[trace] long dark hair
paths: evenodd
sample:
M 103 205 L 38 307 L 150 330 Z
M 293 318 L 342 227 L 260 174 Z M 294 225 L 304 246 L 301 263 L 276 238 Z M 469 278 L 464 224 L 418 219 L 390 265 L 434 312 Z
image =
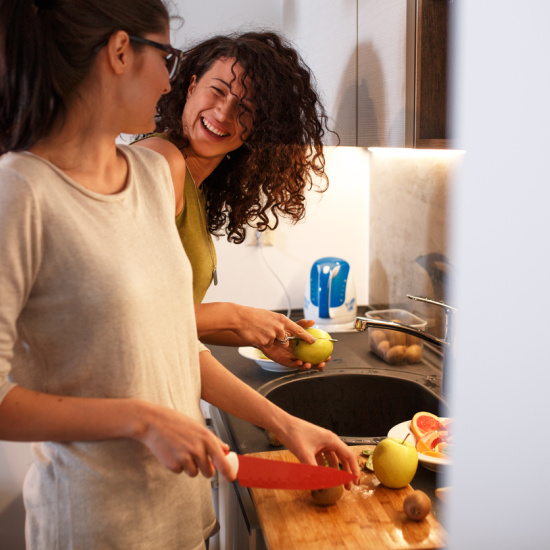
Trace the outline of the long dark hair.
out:
M 65 116 L 68 105 L 89 73 L 94 60 L 93 48 L 106 40 L 117 30 L 125 30 L 130 34 L 141 36 L 146 33 L 163 32 L 170 19 L 167 9 L 161 0 L 0 0 L 0 154 L 10 151 L 27 149 L 50 132 L 54 124 Z
M 184 134 L 181 117 L 186 101 L 187 93 L 193 74 L 199 80 L 217 59 L 234 59 L 243 69 L 241 83 L 250 78 L 254 95 L 255 111 L 252 131 L 245 144 L 225 158 L 203 183 L 207 204 L 209 231 L 216 235 L 226 234 L 229 241 L 240 243 L 245 239 L 245 226 L 251 222 L 260 230 L 277 227 L 281 214 L 296 223 L 305 216 L 305 190 L 314 187 L 313 176 L 319 176 L 323 184 L 316 189 L 323 192 L 328 187 L 322 143 L 327 128 L 327 116 L 315 89 L 314 80 L 310 70 L 293 47 L 275 32 L 267 31 L 213 37 L 186 51 L 178 76 L 172 83 L 172 92 L 162 97 L 158 105 L 157 132 L 164 132 L 182 152 L 190 143 Z

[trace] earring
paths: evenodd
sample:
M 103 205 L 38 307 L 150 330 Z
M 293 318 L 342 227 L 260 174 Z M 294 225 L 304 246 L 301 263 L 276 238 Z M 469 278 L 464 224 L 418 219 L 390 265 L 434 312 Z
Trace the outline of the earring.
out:
M 226 157 L 227 160 L 231 160 L 229 159 L 231 158 L 229 154 L 227 154 Z

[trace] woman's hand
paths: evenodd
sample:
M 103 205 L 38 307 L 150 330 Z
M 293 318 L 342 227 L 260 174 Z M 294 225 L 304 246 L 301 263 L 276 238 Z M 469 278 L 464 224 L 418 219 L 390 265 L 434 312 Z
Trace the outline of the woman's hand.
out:
M 295 357 L 289 342 L 286 338 L 290 335 L 302 338 L 309 343 L 313 343 L 316 339 L 304 330 L 316 324 L 313 320 L 302 320 L 296 323 L 290 320 L 285 315 L 268 310 L 244 306 L 226 302 L 195 304 L 195 312 L 199 337 L 203 343 L 215 345 L 234 346 L 252 346 L 258 348 L 270 359 L 289 368 L 309 369 L 313 366 L 309 363 L 305 363 Z M 319 369 L 323 368 L 328 359 L 324 362 L 314 366 Z
M 199 471 L 206 477 L 213 477 L 216 468 L 229 481 L 234 481 L 235 473 L 226 458 L 226 454 L 229 450 L 229 446 L 216 437 L 204 424 L 172 409 L 145 402 L 140 402 L 142 426 L 136 433 L 135 438 L 147 447 L 165 467 L 176 473 L 186 472 L 190 477 L 198 476 Z
M 243 306 L 236 306 L 236 313 L 238 317 L 237 326 L 233 331 L 241 338 L 253 346 L 260 348 L 268 348 L 278 342 L 285 342 L 287 336 L 297 336 L 303 339 L 309 343 L 313 343 L 316 339 L 304 330 L 306 328 L 313 325 L 315 321 L 302 321 L 298 323 L 293 322 L 285 315 L 268 310 Z
M 313 367 L 321 371 L 325 366 L 326 362 L 330 361 L 330 357 L 324 362 L 314 365 L 310 363 L 306 363 L 296 358 L 292 351 L 289 341 L 283 338 L 281 343 L 277 338 L 273 344 L 261 346 L 257 346 L 266 357 L 280 364 L 289 368 L 304 370 L 310 369 Z M 309 343 L 313 343 L 316 339 L 304 330 L 316 324 L 313 320 L 304 320 L 295 323 L 291 322 L 295 327 L 299 327 L 301 333 L 290 333 L 290 330 L 286 330 L 286 334 L 299 336 Z M 288 318 L 283 316 L 284 319 L 288 320 Z
M 286 367 L 295 369 L 306 370 L 314 368 L 322 371 L 326 364 L 331 358 L 327 358 L 325 362 L 322 362 L 316 365 L 304 362 L 296 358 L 292 351 L 292 349 L 289 343 L 283 344 L 276 344 L 269 347 L 261 347 L 260 349 L 265 356 L 274 361 Z
M 291 415 L 270 401 L 227 370 L 207 351 L 200 352 L 202 398 L 222 410 L 274 433 L 277 438 L 303 463 L 312 464 L 324 464 L 324 456 L 331 465 L 336 466 L 339 459 L 346 471 L 352 472 L 356 476 L 360 475 L 356 456 L 346 444 L 334 433 Z
M 280 440 L 302 463 L 314 465 L 325 465 L 325 458 L 330 467 L 338 467 L 338 463 L 342 464 L 343 469 L 355 475 L 357 485 L 360 472 L 356 456 L 351 450 L 335 433 L 290 415 L 289 420 L 280 432 L 273 432 Z M 345 488 L 350 489 L 349 483 Z

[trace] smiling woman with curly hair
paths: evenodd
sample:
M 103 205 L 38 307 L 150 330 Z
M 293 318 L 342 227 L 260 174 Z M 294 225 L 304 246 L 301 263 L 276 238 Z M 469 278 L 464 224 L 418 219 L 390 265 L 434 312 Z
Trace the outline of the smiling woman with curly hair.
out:
M 305 191 L 315 188 L 322 192 L 328 187 L 322 141 L 327 129 L 327 116 L 315 89 L 311 72 L 294 48 L 274 31 L 226 35 L 211 38 L 182 53 L 179 73 L 171 83 L 172 90 L 159 101 L 155 133 L 136 143 L 163 154 L 170 165 L 176 196 L 176 222 L 182 242 L 193 268 L 195 303 L 201 303 L 212 281 L 217 284 L 216 258 L 212 237 L 226 234 L 228 241 L 240 244 L 245 238 L 247 225 L 262 230 L 277 228 L 281 215 L 295 223 L 305 216 Z M 199 334 L 205 342 L 235 345 L 254 345 L 263 349 L 267 356 L 290 367 L 305 366 L 290 353 L 287 344 L 279 345 L 277 340 L 285 340 L 286 332 L 312 340 L 303 328 L 314 323 L 306 321 L 295 324 L 280 314 L 236 305 L 217 303 L 196 307 Z M 314 178 L 321 181 L 321 185 L 314 184 Z

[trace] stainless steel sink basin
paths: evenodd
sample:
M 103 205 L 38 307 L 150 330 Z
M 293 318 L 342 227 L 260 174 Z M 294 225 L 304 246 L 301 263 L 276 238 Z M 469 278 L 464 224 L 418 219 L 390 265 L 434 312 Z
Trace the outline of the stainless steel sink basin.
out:
M 400 423 L 411 419 L 416 412 L 427 411 L 442 416 L 448 416 L 446 403 L 436 394 L 437 389 L 428 377 L 417 376 L 402 372 L 381 373 L 377 371 L 351 369 L 334 372 L 319 372 L 297 373 L 268 383 L 257 390 L 270 400 L 291 414 L 331 430 L 349 442 L 356 439 L 385 436 L 392 427 Z

